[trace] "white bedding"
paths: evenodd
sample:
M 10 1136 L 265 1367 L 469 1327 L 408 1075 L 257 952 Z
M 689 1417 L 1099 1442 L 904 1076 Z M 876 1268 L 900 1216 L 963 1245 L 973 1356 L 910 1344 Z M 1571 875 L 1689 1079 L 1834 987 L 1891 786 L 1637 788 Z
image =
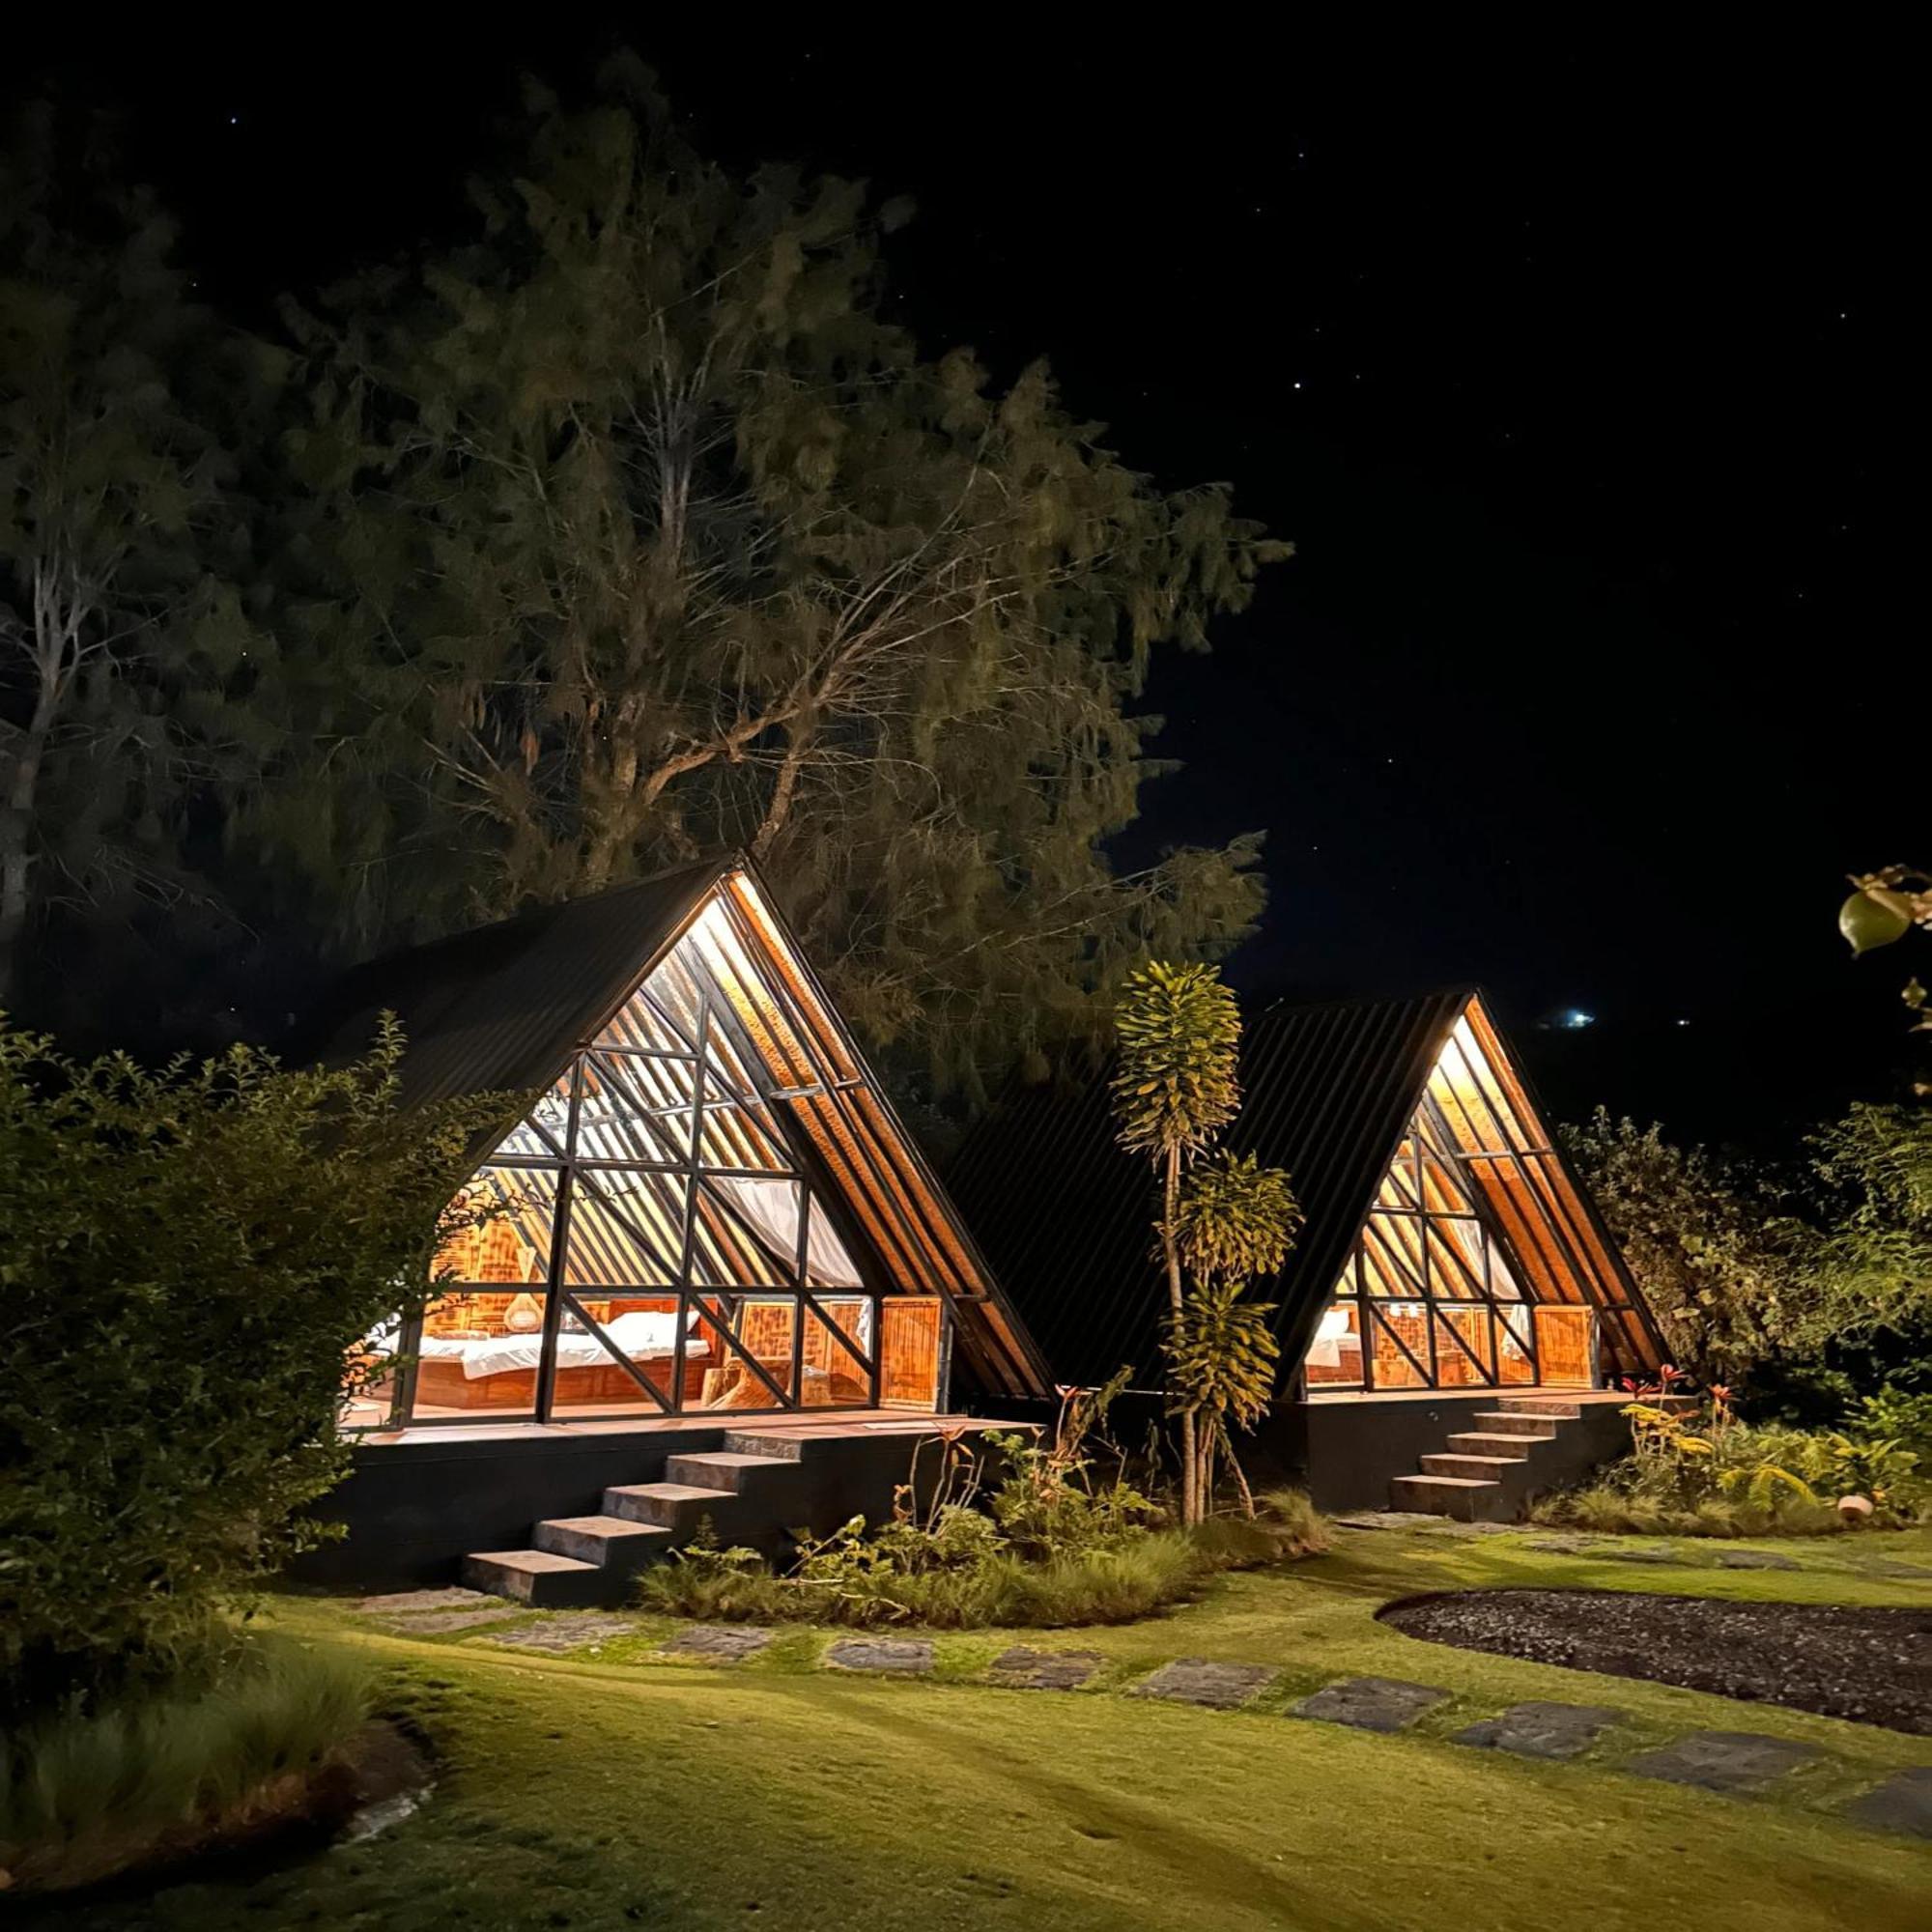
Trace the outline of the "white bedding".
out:
M 513 1370 L 536 1368 L 541 1357 L 542 1336 L 541 1331 L 478 1338 L 422 1336 L 419 1354 L 425 1359 L 460 1361 L 467 1380 Z M 671 1358 L 674 1350 L 676 1318 L 673 1314 L 638 1311 L 619 1317 L 605 1325 L 607 1335 L 632 1361 Z M 593 1334 L 565 1330 L 558 1335 L 556 1359 L 558 1368 L 592 1368 L 610 1363 L 612 1355 Z M 704 1359 L 710 1352 L 708 1341 L 693 1333 L 686 1338 L 686 1360 Z

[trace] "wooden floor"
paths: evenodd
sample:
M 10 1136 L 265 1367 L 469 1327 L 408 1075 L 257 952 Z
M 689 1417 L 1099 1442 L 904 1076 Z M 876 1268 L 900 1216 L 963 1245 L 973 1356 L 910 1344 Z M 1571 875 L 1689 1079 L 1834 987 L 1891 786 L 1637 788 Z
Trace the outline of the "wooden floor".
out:
M 687 1415 L 562 1421 L 541 1426 L 529 1421 L 436 1425 L 361 1433 L 358 1444 L 375 1447 L 432 1441 L 566 1439 L 596 1435 L 683 1434 L 708 1429 L 728 1430 L 731 1434 L 808 1438 L 815 1435 L 888 1434 L 915 1435 L 935 1433 L 941 1426 L 972 1428 L 1017 1426 L 957 1415 L 882 1408 L 852 1410 L 763 1412 L 695 1412 Z
M 1492 1385 L 1457 1385 L 1420 1389 L 1358 1390 L 1311 1388 L 1303 1399 L 1312 1404 L 1378 1404 L 1406 1402 L 1436 1402 L 1455 1399 L 1536 1398 L 1586 1405 L 1606 1404 L 1627 1405 L 1634 1399 L 1625 1391 L 1548 1384 L 1522 1383 Z

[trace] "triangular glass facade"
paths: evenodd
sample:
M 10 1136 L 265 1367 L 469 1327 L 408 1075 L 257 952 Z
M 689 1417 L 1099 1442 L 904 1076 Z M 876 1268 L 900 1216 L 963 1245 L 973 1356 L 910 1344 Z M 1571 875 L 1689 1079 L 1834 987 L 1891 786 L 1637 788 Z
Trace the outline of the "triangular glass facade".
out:
M 1479 1003 L 1472 1000 L 1446 1039 L 1318 1324 L 1302 1367 L 1309 1390 L 1592 1385 L 1602 1346 L 1643 1357 L 1644 1340 L 1622 1275 Z
M 461 1200 L 472 1220 L 440 1253 L 443 1291 L 401 1348 L 415 1359 L 405 1407 L 411 1420 L 575 1419 L 607 1414 L 939 1405 L 947 1342 L 931 1225 L 878 1134 L 875 1096 L 801 975 L 774 971 L 777 932 L 758 929 L 759 905 L 747 883 L 715 890 L 663 958 L 481 1165 Z

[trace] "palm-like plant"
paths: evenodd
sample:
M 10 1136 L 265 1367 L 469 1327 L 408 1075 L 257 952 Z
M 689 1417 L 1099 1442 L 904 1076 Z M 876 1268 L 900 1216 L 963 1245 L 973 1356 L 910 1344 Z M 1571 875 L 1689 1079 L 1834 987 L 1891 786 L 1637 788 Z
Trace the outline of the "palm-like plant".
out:
M 1237 1114 L 1240 1020 L 1235 998 L 1210 967 L 1152 962 L 1130 977 L 1116 1008 L 1119 1064 L 1110 1085 L 1121 1145 L 1150 1157 L 1161 1179 L 1162 1203 L 1157 1234 L 1171 1299 L 1165 1339 L 1173 1407 L 1180 1428 L 1182 1520 L 1196 1522 L 1207 1511 L 1216 1450 L 1228 1448 L 1229 1428 L 1258 1419 L 1271 1392 L 1277 1347 L 1263 1306 L 1238 1302 L 1247 1280 L 1279 1269 L 1300 1219 L 1286 1175 L 1248 1157 L 1222 1156 L 1187 1172 Z
M 1240 1021 L 1234 997 L 1210 967 L 1152 961 L 1130 976 L 1117 1004 L 1115 1018 L 1120 1060 L 1109 1089 L 1122 1147 L 1149 1155 L 1162 1180 L 1162 1209 L 1158 1232 L 1170 1295 L 1169 1349 L 1185 1330 L 1184 1288 L 1179 1236 L 1179 1186 L 1182 1168 L 1237 1112 L 1239 1095 L 1236 1072 Z M 1179 1414 L 1183 1520 L 1191 1521 L 1199 1485 L 1194 1412 L 1184 1407 Z
M 1197 1448 L 1196 1492 L 1184 1513 L 1195 1521 L 1205 1515 L 1213 1492 L 1216 1461 L 1223 1455 L 1234 1471 L 1247 1513 L 1254 1514 L 1252 1494 L 1233 1449 L 1231 1430 L 1251 1426 L 1264 1415 L 1272 1398 L 1280 1346 L 1271 1325 L 1274 1304 L 1243 1300 L 1244 1280 L 1227 1278 L 1194 1283 L 1186 1298 L 1184 1322 L 1169 1341 L 1170 1382 L 1183 1414 L 1194 1417 Z
M 1240 1299 L 1248 1282 L 1279 1271 L 1304 1217 L 1283 1170 L 1263 1167 L 1256 1156 L 1220 1151 L 1185 1176 L 1176 1217 L 1182 1264 L 1195 1282 L 1185 1301 L 1185 1322 L 1169 1355 L 1178 1396 L 1195 1417 L 1198 1491 L 1193 1514 L 1205 1515 L 1213 1493 L 1215 1463 L 1223 1455 L 1234 1472 L 1248 1513 L 1253 1515 L 1253 1497 L 1233 1448 L 1232 1431 L 1260 1421 L 1272 1396 L 1280 1347 L 1271 1323 L 1274 1306 Z

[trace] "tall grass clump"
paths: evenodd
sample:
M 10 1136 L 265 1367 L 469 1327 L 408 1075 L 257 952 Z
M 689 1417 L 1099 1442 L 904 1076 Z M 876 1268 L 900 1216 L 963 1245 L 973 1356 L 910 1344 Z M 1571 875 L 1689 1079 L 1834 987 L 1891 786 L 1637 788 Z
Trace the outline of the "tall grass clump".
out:
M 367 1668 L 339 1652 L 317 1652 L 282 1639 L 257 1639 L 225 1657 L 219 1668 L 157 1692 L 152 1686 L 92 1704 L 80 1697 L 10 1732 L 0 1749 L 0 1866 L 22 1886 L 53 1888 L 90 1882 L 173 1844 L 220 1835 L 283 1810 L 300 1816 L 309 1784 L 366 1719 L 372 1690 Z

